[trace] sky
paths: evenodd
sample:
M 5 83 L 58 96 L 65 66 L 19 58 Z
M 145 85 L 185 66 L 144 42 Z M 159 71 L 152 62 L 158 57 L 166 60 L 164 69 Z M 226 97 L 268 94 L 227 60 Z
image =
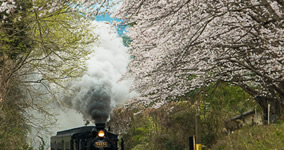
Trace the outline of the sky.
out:
M 109 14 L 104 14 L 106 15 L 101 15 L 96 17 L 96 21 L 101 22 L 107 22 L 112 23 L 114 21 L 119 22 L 123 22 L 123 20 L 116 18 L 111 18 Z M 129 27 L 125 26 L 122 25 L 117 27 L 116 26 L 117 34 L 120 36 L 124 35 L 127 31 L 127 28 Z

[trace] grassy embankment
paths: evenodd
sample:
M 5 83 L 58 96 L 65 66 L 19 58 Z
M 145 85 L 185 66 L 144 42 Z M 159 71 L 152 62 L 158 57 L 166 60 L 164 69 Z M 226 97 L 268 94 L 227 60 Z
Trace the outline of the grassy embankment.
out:
M 284 150 L 284 123 L 277 123 L 279 124 L 263 125 L 250 127 L 246 127 L 239 130 L 229 136 L 226 136 L 222 138 L 217 141 L 217 144 L 212 147 L 212 150 Z

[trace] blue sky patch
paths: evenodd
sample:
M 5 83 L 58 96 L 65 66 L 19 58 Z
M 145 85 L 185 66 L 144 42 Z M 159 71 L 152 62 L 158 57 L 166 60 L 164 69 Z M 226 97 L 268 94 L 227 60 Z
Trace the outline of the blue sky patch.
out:
M 102 15 L 96 16 L 96 21 L 100 22 L 101 21 L 108 22 L 112 23 L 114 21 L 119 22 L 123 22 L 123 20 L 116 18 L 111 18 L 109 14 L 104 14 L 106 15 Z M 119 36 L 121 36 L 125 35 L 125 34 L 127 31 L 128 26 L 122 25 L 118 25 L 120 26 L 116 27 L 117 32 Z

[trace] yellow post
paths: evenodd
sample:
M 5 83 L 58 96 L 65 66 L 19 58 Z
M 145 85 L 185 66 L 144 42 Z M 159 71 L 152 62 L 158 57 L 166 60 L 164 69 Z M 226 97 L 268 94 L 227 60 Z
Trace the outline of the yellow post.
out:
M 196 144 L 196 150 L 202 150 L 202 144 Z
M 201 143 L 201 130 L 200 115 L 200 101 L 199 103 L 198 101 L 199 105 L 197 105 L 196 113 L 195 118 L 195 122 L 196 138 L 196 143 L 195 150 L 202 150 Z

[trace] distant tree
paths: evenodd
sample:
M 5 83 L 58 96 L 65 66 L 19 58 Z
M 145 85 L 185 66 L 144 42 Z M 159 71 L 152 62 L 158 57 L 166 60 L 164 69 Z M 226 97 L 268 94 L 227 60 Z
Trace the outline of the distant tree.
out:
M 243 0 L 177 0 L 173 1 L 161 0 L 123 0 L 122 4 L 115 15 L 121 18 L 126 19 L 128 24 L 136 24 L 129 29 L 129 35 L 132 41 L 130 46 L 132 54 L 134 58 L 129 65 L 129 71 L 126 76 L 134 79 L 134 89 L 142 93 L 139 100 L 147 104 L 160 101 L 164 102 L 168 99 L 172 99 L 184 95 L 192 90 L 209 84 L 218 80 L 228 82 L 239 86 L 252 96 L 262 108 L 267 120 L 267 104 L 271 104 L 272 114 L 276 114 L 284 119 L 284 51 L 283 47 L 284 43 L 284 2 L 280 0 L 253 0 L 249 1 Z
M 72 13 L 68 13 L 69 7 L 63 4 L 59 6 L 56 10 L 49 11 L 50 7 L 45 3 L 41 1 L 32 1 L 26 0 L 24 1 L 17 1 L 15 4 L 15 10 L 10 12 L 4 11 L 0 14 L 1 21 L 0 26 L 1 33 L 0 34 L 1 38 L 0 42 L 1 46 L 0 50 L 1 88 L 1 99 L 4 100 L 9 88 L 9 84 L 11 80 L 18 80 L 18 86 L 22 86 L 26 87 L 34 83 L 42 83 L 42 81 L 47 81 L 50 83 L 58 83 L 60 80 L 80 76 L 85 69 L 84 60 L 87 60 L 87 55 L 91 53 L 91 49 L 85 49 L 84 46 L 96 40 L 96 36 L 90 34 L 87 28 L 88 23 L 79 18 L 78 14 Z

